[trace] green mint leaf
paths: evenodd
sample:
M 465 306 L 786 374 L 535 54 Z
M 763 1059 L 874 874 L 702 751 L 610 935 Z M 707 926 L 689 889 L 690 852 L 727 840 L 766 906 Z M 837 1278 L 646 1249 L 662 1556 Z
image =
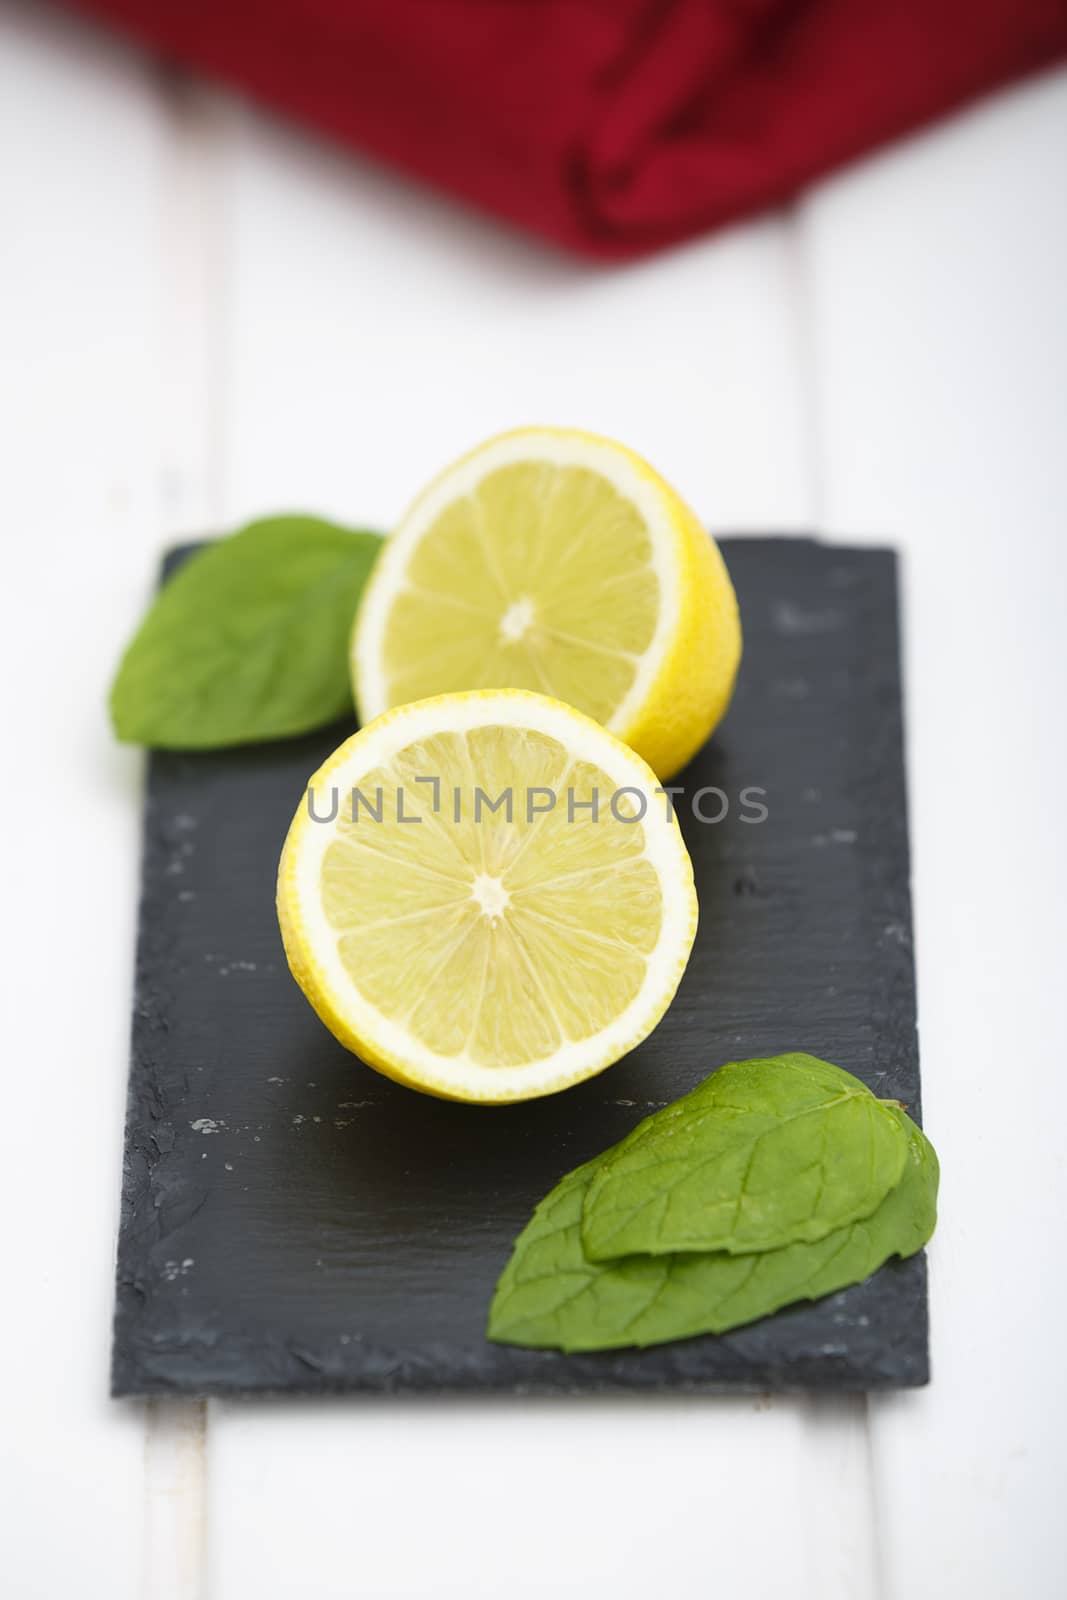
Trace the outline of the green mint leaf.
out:
M 124 655 L 111 691 L 110 708 L 115 733 L 124 741 L 171 749 L 208 749 L 292 736 L 325 724 L 353 710 L 347 647 L 359 597 L 382 541 L 374 533 L 348 530 L 307 515 L 286 515 L 258 521 L 192 555 L 161 590 Z
M 538 1208 L 518 1241 L 497 1287 L 489 1316 L 488 1337 L 496 1342 L 575 1352 L 650 1345 L 707 1333 L 721 1333 L 756 1320 L 796 1301 L 817 1299 L 865 1279 L 893 1256 L 907 1257 L 920 1249 L 934 1230 L 939 1172 L 935 1153 L 920 1129 L 897 1107 L 888 1108 L 905 1139 L 906 1161 L 900 1181 L 872 1215 L 830 1233 L 816 1243 L 798 1243 L 741 1257 L 723 1252 L 629 1257 L 606 1263 L 591 1262 L 582 1251 L 581 1210 L 600 1163 L 592 1161 L 564 1178 Z
M 726 1064 L 685 1097 L 642 1123 L 601 1163 L 586 1198 L 583 1222 L 583 1250 L 594 1261 L 638 1253 L 662 1255 L 685 1250 L 724 1250 L 738 1254 L 777 1248 L 795 1241 L 814 1242 L 850 1222 L 870 1215 L 901 1177 L 908 1149 L 904 1134 L 885 1103 L 876 1099 L 862 1082 L 841 1069 L 802 1053 Z

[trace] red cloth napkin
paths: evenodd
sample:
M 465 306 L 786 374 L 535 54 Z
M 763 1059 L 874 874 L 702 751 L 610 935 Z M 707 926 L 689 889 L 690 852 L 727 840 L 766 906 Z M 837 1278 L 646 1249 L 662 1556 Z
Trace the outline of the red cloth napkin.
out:
M 642 253 L 785 199 L 808 179 L 976 94 L 1067 53 L 1067 0 L 68 0 L 73 5 L 119 22 L 167 53 L 243 87 L 285 111 L 567 246 L 609 259 Z

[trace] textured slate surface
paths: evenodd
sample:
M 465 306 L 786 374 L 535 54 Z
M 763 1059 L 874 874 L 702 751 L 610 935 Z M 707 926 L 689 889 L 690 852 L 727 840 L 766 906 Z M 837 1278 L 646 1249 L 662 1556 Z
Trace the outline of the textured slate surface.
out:
M 273 909 L 274 873 L 284 833 L 310 773 L 349 730 L 344 724 L 299 741 L 211 755 L 155 754 L 150 758 L 112 1381 L 115 1394 L 354 1390 L 558 1391 L 800 1388 L 861 1389 L 924 1383 L 928 1375 L 925 1258 L 889 1265 L 865 1284 L 737 1331 L 645 1351 L 572 1356 L 495 1347 L 482 1337 L 487 1306 L 513 1239 L 558 1176 L 621 1137 L 651 1109 L 675 1099 L 725 1060 L 794 1048 L 829 1058 L 919 1111 L 894 555 L 888 552 L 767 539 L 725 541 L 745 620 L 746 656 L 735 701 L 725 725 L 680 779 L 688 791 L 715 784 L 732 798 L 728 817 L 716 826 L 694 822 L 686 797 L 678 805 L 696 871 L 702 918 L 693 958 L 674 1005 L 652 1038 L 607 1074 L 563 1094 L 521 1107 L 479 1109 L 430 1100 L 386 1081 L 340 1049 L 288 978 Z M 743 823 L 737 797 L 744 786 L 765 788 L 768 820 Z

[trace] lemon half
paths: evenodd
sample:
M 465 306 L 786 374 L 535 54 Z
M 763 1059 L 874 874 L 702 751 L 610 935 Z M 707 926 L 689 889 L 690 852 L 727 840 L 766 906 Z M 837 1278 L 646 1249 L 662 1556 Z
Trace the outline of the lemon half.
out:
M 397 705 L 441 692 L 510 686 L 543 693 L 583 710 L 635 749 L 664 780 L 678 771 L 703 744 L 729 704 L 742 646 L 736 598 L 718 547 L 684 502 L 648 464 L 620 444 L 577 430 L 527 427 L 492 439 L 450 466 L 425 490 L 386 542 L 361 602 L 353 636 L 352 667 L 357 706 L 364 722 Z
M 633 751 L 573 707 L 529 692 L 505 690 L 442 695 L 390 711 L 356 733 L 316 772 L 287 834 L 278 879 L 278 915 L 290 968 L 320 1017 L 343 1044 L 385 1074 L 420 1090 L 451 1099 L 499 1103 L 548 1094 L 596 1074 L 633 1048 L 655 1027 L 673 997 L 689 957 L 698 918 L 692 868 L 679 828 L 652 771 Z

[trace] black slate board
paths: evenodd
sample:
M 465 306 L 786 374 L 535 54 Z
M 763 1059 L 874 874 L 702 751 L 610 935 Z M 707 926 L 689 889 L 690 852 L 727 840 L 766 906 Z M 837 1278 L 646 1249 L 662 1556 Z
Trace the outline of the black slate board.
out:
M 514 1237 L 554 1181 L 731 1058 L 805 1049 L 857 1072 L 879 1093 L 919 1109 L 895 567 L 890 551 L 824 546 L 802 538 L 725 541 L 745 623 L 746 653 L 735 702 L 722 729 L 681 778 L 688 791 L 714 784 L 734 799 L 727 819 L 715 827 L 694 822 L 684 799 L 679 811 L 696 870 L 702 921 L 691 963 L 674 1005 L 652 1038 L 604 1075 L 557 1096 L 512 1108 L 475 1108 L 432 1100 L 390 1083 L 346 1053 L 320 1025 L 287 973 L 272 905 L 276 863 L 286 828 L 310 773 L 350 729 L 343 724 L 297 741 L 208 755 L 156 754 L 150 757 L 112 1382 L 114 1394 L 361 1390 L 557 1391 L 866 1388 L 922 1384 L 928 1377 L 925 1259 L 890 1264 L 867 1283 L 731 1333 L 635 1352 L 572 1356 L 492 1346 L 482 1337 L 487 1307 Z M 736 797 L 745 785 L 767 789 L 768 821 L 744 824 Z

